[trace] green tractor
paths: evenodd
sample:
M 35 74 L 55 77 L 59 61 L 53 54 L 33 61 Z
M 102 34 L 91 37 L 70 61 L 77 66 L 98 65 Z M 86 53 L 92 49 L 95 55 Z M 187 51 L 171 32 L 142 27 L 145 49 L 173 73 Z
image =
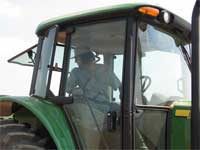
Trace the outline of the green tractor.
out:
M 34 67 L 30 92 L 30 96 L 25 97 L 5 96 L 0 96 L 0 143 L 0 149 L 28 149 L 32 150 L 49 149 L 69 150 L 74 149 L 170 149 L 200 149 L 200 113 L 199 90 L 199 6 L 200 2 L 197 1 L 194 9 L 192 26 L 184 20 L 166 9 L 151 5 L 137 3 L 117 5 L 112 7 L 102 8 L 56 18 L 49 20 L 40 24 L 37 29 L 38 43 L 14 57 L 8 60 L 9 62 Z

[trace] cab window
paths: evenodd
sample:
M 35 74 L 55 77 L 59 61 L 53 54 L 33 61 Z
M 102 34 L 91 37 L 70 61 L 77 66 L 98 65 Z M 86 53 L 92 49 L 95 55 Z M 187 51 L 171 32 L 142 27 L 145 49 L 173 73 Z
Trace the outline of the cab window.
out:
M 138 30 L 139 35 L 138 44 L 138 62 L 139 72 L 141 73 L 140 78 L 141 91 L 143 100 L 137 103 L 141 103 L 149 105 L 161 105 L 159 106 L 167 105 L 168 102 L 179 100 L 191 100 L 191 74 L 185 59 L 184 59 L 182 51 L 182 47 L 188 46 L 181 43 L 185 43 L 179 39 L 171 34 L 167 33 L 161 29 L 145 23 L 140 23 L 139 32 Z

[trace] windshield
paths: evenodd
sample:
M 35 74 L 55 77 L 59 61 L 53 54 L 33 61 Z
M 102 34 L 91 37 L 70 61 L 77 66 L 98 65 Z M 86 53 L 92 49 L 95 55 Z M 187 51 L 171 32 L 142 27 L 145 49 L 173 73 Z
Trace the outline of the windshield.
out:
M 142 22 L 139 29 L 138 50 L 138 71 L 140 75 L 141 88 L 142 94 L 145 99 L 145 103 L 143 100 L 143 104 L 156 105 L 166 105 L 164 104 L 170 101 L 185 100 L 191 100 L 191 75 L 188 64 L 190 65 L 185 58 L 184 53 L 187 53 L 187 49 L 183 53 L 183 49 L 182 45 L 186 42 L 182 41 L 170 34 L 165 32 L 161 29 L 148 24 Z M 142 103 L 141 101 L 137 103 Z

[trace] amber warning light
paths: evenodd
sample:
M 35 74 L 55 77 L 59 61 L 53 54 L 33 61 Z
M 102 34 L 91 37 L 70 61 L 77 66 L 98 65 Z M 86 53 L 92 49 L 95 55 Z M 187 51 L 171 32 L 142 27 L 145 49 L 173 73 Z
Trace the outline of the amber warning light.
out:
M 157 17 L 158 16 L 160 12 L 159 13 L 159 9 L 151 7 L 142 7 L 138 9 L 139 12 L 143 14 L 149 15 L 150 16 Z

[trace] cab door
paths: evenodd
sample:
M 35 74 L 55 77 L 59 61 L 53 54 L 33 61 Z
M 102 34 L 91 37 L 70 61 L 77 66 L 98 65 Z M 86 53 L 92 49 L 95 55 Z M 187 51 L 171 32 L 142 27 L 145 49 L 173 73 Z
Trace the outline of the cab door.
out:
M 136 62 L 135 85 L 134 99 L 135 101 L 136 109 L 134 117 L 135 125 L 134 132 L 135 130 L 134 140 L 135 138 L 135 149 L 166 149 L 169 147 L 171 147 L 169 139 L 169 115 L 170 110 L 173 109 L 173 105 L 176 101 L 180 101 L 185 100 L 190 101 L 191 99 L 190 87 L 191 83 L 191 76 L 188 65 L 183 57 L 182 48 L 187 46 L 185 42 L 169 33 L 158 27 L 145 22 L 140 22 L 138 25 L 138 37 L 136 55 Z M 185 145 L 177 145 L 180 150 Z M 177 39 L 179 39 L 179 44 L 177 44 Z
M 70 47 L 68 51 L 69 55 L 68 59 L 68 71 L 65 77 L 67 77 L 65 82 L 65 96 L 73 96 L 73 104 L 64 106 L 65 110 L 69 115 L 82 149 L 121 149 L 121 130 L 120 117 L 121 105 L 120 88 L 123 81 L 122 77 L 124 52 L 125 51 L 126 23 L 127 23 L 126 19 L 108 20 L 97 23 L 85 24 L 73 27 L 76 32 L 72 32 Z

